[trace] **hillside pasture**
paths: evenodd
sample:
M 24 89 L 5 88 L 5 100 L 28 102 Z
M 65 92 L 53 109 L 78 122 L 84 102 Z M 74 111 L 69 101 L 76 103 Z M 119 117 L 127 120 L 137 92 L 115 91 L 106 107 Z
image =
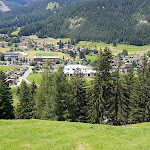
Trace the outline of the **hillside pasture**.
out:
M 34 40 L 37 41 L 35 42 L 42 44 L 57 44 L 58 41 L 59 43 L 59 39 L 49 38 L 39 38 Z
M 100 42 L 101 43 L 96 42 L 80 41 L 77 45 L 78 47 L 83 48 L 94 49 L 98 50 L 103 49 L 106 47 L 108 47 L 113 51 L 111 52 L 115 55 L 118 53 L 122 52 L 124 48 L 125 49 L 127 50 L 129 54 L 140 53 L 146 52 L 149 48 L 150 50 L 150 45 L 142 46 L 138 46 L 123 44 L 119 44 L 115 47 L 114 48 L 112 42 L 111 44 L 107 44 Z
M 150 123 L 136 124 L 138 125 L 120 126 L 120 127 L 105 125 L 82 123 L 60 122 L 55 121 L 33 120 L 0 120 L 0 149 L 2 150 L 6 149 L 7 150 L 19 150 L 17 149 L 26 150 L 83 150 L 139 150 L 148 150 L 150 146 Z

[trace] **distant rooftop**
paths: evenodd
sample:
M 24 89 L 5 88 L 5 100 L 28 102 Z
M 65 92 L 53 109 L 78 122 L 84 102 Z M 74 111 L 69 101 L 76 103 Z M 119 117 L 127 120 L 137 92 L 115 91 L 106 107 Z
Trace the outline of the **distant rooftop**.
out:
M 9 56 L 7 55 L 14 56 L 19 56 L 20 54 L 19 53 L 11 52 L 5 52 L 7 53 L 3 53 L 6 57 L 6 55 Z

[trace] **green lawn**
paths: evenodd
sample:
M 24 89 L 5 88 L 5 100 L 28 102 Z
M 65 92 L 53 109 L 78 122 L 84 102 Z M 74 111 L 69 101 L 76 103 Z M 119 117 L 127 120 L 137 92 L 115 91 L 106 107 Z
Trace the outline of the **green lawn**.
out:
M 14 70 L 18 70 L 16 69 L 21 67 L 17 67 L 5 66 L 0 66 L 0 70 L 2 70 L 4 72 L 10 69 Z
M 33 73 L 29 74 L 29 76 L 27 78 L 28 81 L 33 82 L 33 80 L 34 80 L 36 84 L 40 84 L 40 83 L 42 79 L 42 74 L 37 74 L 39 73 L 35 74 L 37 73 Z
M 150 146 L 150 123 L 146 123 L 134 125 L 118 127 L 114 126 L 102 125 L 98 125 L 80 123 L 60 122 L 53 121 L 35 120 L 0 120 L 0 149 L 3 150 L 149 150 Z
M 86 56 L 87 61 L 89 58 L 92 62 L 97 59 L 97 56 L 93 56 L 87 55 Z
M 12 48 L 10 47 L 6 47 L 4 48 L 0 47 L 0 52 L 4 52 L 3 53 L 7 52 Z
M 36 53 L 36 56 L 46 56 L 46 53 Z M 47 53 L 47 56 L 56 56 L 52 53 Z
M 12 101 L 13 99 L 13 105 L 16 109 L 17 104 L 19 100 L 19 97 L 15 94 L 17 94 L 17 88 L 19 87 L 12 87 L 11 90 L 13 96 Z
M 43 51 L 37 50 L 38 51 L 33 50 L 29 51 L 24 52 L 29 55 L 27 57 L 31 59 L 35 56 L 39 55 L 39 56 L 43 55 L 46 56 L 46 52 L 44 55 Z M 57 56 L 61 58 L 62 59 L 63 59 L 63 55 L 65 59 L 69 57 L 69 54 L 67 54 L 60 52 L 47 52 L 47 56 Z

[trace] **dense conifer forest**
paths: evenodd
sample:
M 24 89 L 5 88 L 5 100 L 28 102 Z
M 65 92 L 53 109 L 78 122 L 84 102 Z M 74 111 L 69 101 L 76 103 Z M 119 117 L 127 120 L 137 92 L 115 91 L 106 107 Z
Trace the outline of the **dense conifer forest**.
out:
M 34 0 L 36 1 L 32 1 L 26 6 L 18 8 L 9 12 L 8 12 L 1 14 L 0 21 L 0 29 L 7 28 L 7 30 L 1 30 L 1 32 L 8 32 L 8 28 L 13 27 L 20 27 L 28 24 L 37 22 L 43 20 L 47 19 L 50 16 L 55 13 L 60 11 L 63 8 L 76 2 L 83 1 L 81 0 L 45 0 Z M 48 9 L 48 5 L 50 2 L 52 6 L 49 8 Z M 57 3 L 58 7 L 55 6 L 56 2 Z
M 19 35 L 26 35 L 35 34 L 41 37 L 48 37 L 46 36 L 57 38 L 62 38 L 69 37 L 74 39 L 91 41 L 100 41 L 108 43 L 116 42 L 123 43 L 140 46 L 143 45 L 150 44 L 150 38 L 149 40 L 150 30 L 150 22 L 149 24 L 150 19 L 149 15 L 150 11 L 149 6 L 150 8 L 150 1 L 148 0 L 100 0 L 102 1 L 96 0 L 89 0 L 91 1 L 86 1 L 75 4 L 70 7 L 64 9 L 59 13 L 39 23 L 28 25 L 22 28 Z

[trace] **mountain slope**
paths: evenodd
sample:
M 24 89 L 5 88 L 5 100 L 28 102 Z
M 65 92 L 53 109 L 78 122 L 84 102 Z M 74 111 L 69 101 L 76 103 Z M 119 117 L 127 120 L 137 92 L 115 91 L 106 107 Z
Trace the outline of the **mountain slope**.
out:
M 3 1 L 0 1 L 0 12 L 6 12 L 11 10 L 8 8 L 8 5 L 7 7 Z
M 146 123 L 134 125 L 118 127 L 105 125 L 82 123 L 60 122 L 55 121 L 35 120 L 0 120 L 0 149 L 5 150 L 17 150 L 21 149 L 26 150 L 85 150 L 126 150 L 148 150 L 150 146 L 150 123 Z
M 9 12 L 2 14 L 0 18 L 0 29 L 5 28 L 7 28 L 15 26 L 23 26 L 27 24 L 29 24 L 33 22 L 38 22 L 38 21 L 46 19 L 53 14 L 59 11 L 63 8 L 76 2 L 83 1 L 81 0 L 46 0 L 36 0 L 29 3 L 29 4 L 25 6 Z
M 31 1 L 34 1 L 32 0 L 1 0 L 0 3 L 0 12 L 6 12 L 17 8 L 23 6 L 27 4 Z
M 102 1 L 96 0 L 91 0 L 79 3 L 67 8 L 60 13 L 53 16 L 42 22 L 25 27 L 21 29 L 20 35 L 24 35 L 35 34 L 35 33 L 41 37 L 49 36 L 57 38 L 58 37 L 71 37 L 76 39 L 85 40 L 101 41 L 109 43 L 115 41 L 115 40 L 120 43 L 125 43 L 137 45 L 141 45 L 150 44 L 150 37 L 149 39 L 150 33 L 150 0 L 100 0 Z

